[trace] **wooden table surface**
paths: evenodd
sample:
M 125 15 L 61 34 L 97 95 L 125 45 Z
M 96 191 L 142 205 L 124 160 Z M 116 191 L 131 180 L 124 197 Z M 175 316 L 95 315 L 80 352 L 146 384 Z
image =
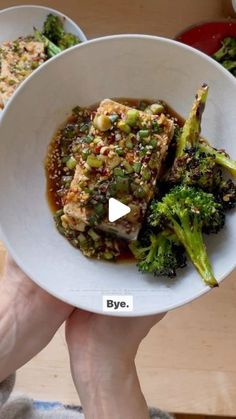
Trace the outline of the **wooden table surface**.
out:
M 236 416 L 236 364 L 235 360 L 236 350 L 236 271 L 217 289 L 188 305 L 168 314 L 164 320 L 153 330 L 143 343 L 138 355 L 137 364 L 143 389 L 149 404 L 174 412 Z M 112 33 L 146 33 L 172 37 L 184 28 L 197 22 L 207 21 L 222 18 L 226 2 L 219 0 L 136 0 L 132 2 L 121 0 L 117 3 L 106 0 L 99 1 L 93 0 L 53 0 L 49 1 L 37 0 L 37 4 L 57 8 L 74 18 L 78 22 L 89 38 Z M 68 403 L 78 403 L 78 398 L 71 380 L 63 329 L 61 329 L 47 348 L 27 365 L 18 372 L 17 390 L 25 392 L 37 399 L 50 400 L 57 400 Z M 20 4 L 20 1 L 0 0 L 0 8 Z M 24 4 L 32 4 L 31 1 L 24 0 Z M 0 260 L 0 273 L 3 265 Z M 0 253 L 3 259 L 3 249 Z

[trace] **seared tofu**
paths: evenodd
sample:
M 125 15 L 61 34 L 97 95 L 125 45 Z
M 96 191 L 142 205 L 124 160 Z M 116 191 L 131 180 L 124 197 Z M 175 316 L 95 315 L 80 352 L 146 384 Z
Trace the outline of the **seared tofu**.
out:
M 100 104 L 92 121 L 88 136 L 79 138 L 75 154 L 77 164 L 74 177 L 69 190 L 64 200 L 64 214 L 62 218 L 64 225 L 76 230 L 83 231 L 87 225 L 95 226 L 100 229 L 126 239 L 131 240 L 136 239 L 140 230 L 148 205 L 154 195 L 157 181 L 171 140 L 173 136 L 174 126 L 173 121 L 164 115 L 154 115 L 139 111 L 109 99 L 105 99 Z M 108 202 L 111 197 L 115 198 L 131 208 L 131 212 L 115 222 L 108 222 Z
M 16 89 L 23 80 L 32 73 L 32 71 L 45 61 L 46 61 L 45 48 L 43 42 L 37 42 L 30 37 L 28 38 L 20 38 L 15 41 L 7 41 L 2 44 L 0 50 L 0 109 L 4 107 Z

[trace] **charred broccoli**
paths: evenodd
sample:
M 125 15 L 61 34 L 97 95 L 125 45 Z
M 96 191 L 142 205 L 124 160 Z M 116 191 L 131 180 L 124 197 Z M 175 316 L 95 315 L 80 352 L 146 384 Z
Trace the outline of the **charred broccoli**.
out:
M 214 53 L 212 57 L 217 61 L 220 63 L 229 71 L 235 76 L 236 76 L 236 38 L 231 37 L 227 37 L 223 39 L 221 48 L 215 53 Z
M 230 179 L 222 179 L 218 188 L 215 189 L 215 193 L 214 195 L 217 201 L 221 203 L 224 209 L 224 210 L 228 210 L 234 208 L 236 204 L 236 186 L 234 182 Z
M 201 123 L 202 115 L 204 110 L 208 92 L 208 86 L 204 83 L 201 88 L 197 92 L 195 100 L 188 118 L 186 120 L 184 126 L 180 135 L 178 139 L 176 153 L 176 158 L 183 156 L 185 152 L 185 150 L 194 147 L 198 144 L 200 137 L 201 127 Z
M 184 249 L 175 235 L 171 232 L 166 230 L 157 234 L 152 232 L 149 236 L 149 243 L 145 245 L 140 241 L 134 241 L 130 243 L 130 249 L 135 257 L 138 261 L 137 265 L 140 271 L 144 273 L 152 273 L 156 276 L 164 276 L 172 278 L 176 276 L 176 269 L 186 266 L 186 259 Z
M 47 53 L 48 58 L 51 58 L 62 52 L 61 48 L 60 48 L 56 45 L 40 32 L 38 30 L 34 29 L 34 36 L 37 41 L 42 42 L 44 43 L 45 49 Z
M 149 217 L 150 226 L 160 226 L 171 229 L 175 234 L 184 247 L 188 255 L 203 279 L 205 284 L 212 287 L 217 285 L 207 253 L 203 238 L 203 234 L 204 230 L 208 232 L 216 232 L 220 230 L 224 223 L 224 214 L 222 206 L 216 202 L 213 195 L 192 187 L 183 185 L 175 187 L 163 197 L 162 201 L 153 201 Z
M 80 41 L 78 37 L 71 33 L 66 33 L 64 29 L 63 22 L 60 17 L 56 16 L 52 14 L 49 14 L 44 24 L 43 33 L 44 36 L 59 47 L 61 51 L 69 48 L 73 46 L 78 44 Z
M 198 186 L 205 190 L 210 191 L 214 188 L 215 184 L 220 182 L 221 178 L 221 171 L 217 165 L 214 156 L 208 154 L 200 151 L 198 147 L 191 147 L 193 148 L 186 149 L 183 155 L 175 160 L 174 164 L 171 170 L 169 175 L 168 180 L 170 184 L 183 183 L 192 186 Z
M 64 50 L 76 45 L 80 42 L 78 38 L 73 34 L 69 33 L 65 33 L 58 43 L 58 46 L 62 49 L 60 50 Z
M 200 139 L 199 146 L 200 151 L 206 153 L 215 157 L 216 163 L 220 166 L 225 169 L 235 177 L 236 177 L 236 161 L 232 160 L 227 153 L 223 150 L 219 150 L 215 148 L 212 147 L 206 140 L 202 139 Z
M 48 14 L 46 21 L 44 22 L 43 33 L 44 36 L 57 45 L 63 37 L 65 33 L 64 31 L 63 22 L 59 16 L 56 16 L 52 14 Z
M 212 193 L 216 197 L 218 201 L 222 203 L 225 209 L 230 209 L 234 207 L 236 203 L 236 185 L 231 181 L 224 181 L 221 166 L 226 168 L 236 175 L 236 162 L 230 159 L 223 151 L 217 150 L 212 147 L 203 140 L 200 139 L 201 121 L 202 113 L 204 109 L 207 96 L 208 87 L 204 85 L 198 91 L 190 114 L 184 125 L 181 133 L 177 141 L 176 157 L 167 178 L 169 185 L 182 184 L 199 187 L 205 191 Z

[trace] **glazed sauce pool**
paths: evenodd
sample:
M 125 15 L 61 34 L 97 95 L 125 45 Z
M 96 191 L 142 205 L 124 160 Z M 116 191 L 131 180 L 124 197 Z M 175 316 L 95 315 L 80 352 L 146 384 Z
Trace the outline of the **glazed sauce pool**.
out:
M 57 164 L 58 159 L 54 159 L 53 165 L 47 166 L 46 172 L 47 180 L 47 199 L 51 210 L 53 214 L 62 208 L 61 201 L 58 197 L 57 192 L 59 188 L 60 182 L 60 177 L 54 177 L 55 173 L 60 173 L 60 168 Z M 120 248 L 121 252 L 119 257 L 117 259 L 118 262 L 134 262 L 134 257 L 129 249 L 126 241 L 120 239 Z M 139 99 L 115 98 L 114 100 L 125 104 L 129 106 L 136 107 L 140 104 L 140 101 L 144 102 L 148 105 L 154 103 L 154 100 Z M 175 119 L 179 126 L 183 126 L 184 122 L 184 118 L 182 117 L 169 106 L 165 103 L 166 112 L 170 117 Z M 59 153 L 60 146 L 56 139 L 50 143 L 47 155 L 52 155 L 52 153 Z M 74 120 L 73 116 L 66 121 L 73 124 Z M 89 107 L 93 110 L 97 109 L 98 104 Z

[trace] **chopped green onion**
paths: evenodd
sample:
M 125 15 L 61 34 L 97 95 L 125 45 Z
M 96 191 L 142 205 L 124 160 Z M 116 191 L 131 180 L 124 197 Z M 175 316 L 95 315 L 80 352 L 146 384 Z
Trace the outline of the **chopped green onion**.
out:
M 34 70 L 38 68 L 39 66 L 39 62 L 35 61 L 33 61 L 31 65 L 31 69 Z
M 93 122 L 94 126 L 100 131 L 104 132 L 108 130 L 112 127 L 112 124 L 110 118 L 106 115 L 102 115 L 104 114 L 96 116 Z
M 144 198 L 146 196 L 146 192 L 144 188 L 141 186 L 137 188 L 134 192 L 134 196 L 138 198 Z
M 150 143 L 148 144 L 151 146 L 153 146 L 151 147 L 155 149 L 157 146 L 157 140 L 155 139 L 151 139 Z
M 80 130 L 81 132 L 85 132 L 89 130 L 90 126 L 90 124 L 84 123 L 83 122 L 80 126 Z
M 129 126 L 134 127 L 136 124 L 138 119 L 138 115 L 139 115 L 137 110 L 135 109 L 131 109 L 127 111 L 126 118 L 126 122 Z
M 158 156 L 160 154 L 155 153 L 155 155 L 152 155 L 148 163 L 148 166 L 152 169 L 153 169 L 157 168 L 157 164 Z
M 146 129 L 142 129 L 144 130 L 139 130 L 138 133 L 138 137 L 141 139 L 146 138 L 150 135 L 150 131 Z
M 97 203 L 99 204 L 95 205 L 94 210 L 96 214 L 100 216 L 104 215 L 105 209 L 103 204 L 101 203 Z
M 133 149 L 134 145 L 131 139 L 132 138 L 128 138 L 125 143 L 125 146 L 129 149 Z
M 66 163 L 69 159 L 71 157 L 67 156 L 63 156 L 65 157 L 62 157 L 61 161 L 62 163 Z
M 60 222 L 61 221 L 57 221 L 56 219 L 56 225 L 57 229 L 61 235 L 66 236 L 66 231 L 65 229 Z
M 119 117 L 117 114 L 111 114 L 109 117 L 110 121 L 113 123 L 117 121 Z
M 154 133 L 160 133 L 162 132 L 162 128 L 160 126 L 157 121 L 153 121 L 152 124 L 152 129 Z
M 140 162 L 135 162 L 133 165 L 133 166 L 135 173 L 140 173 L 141 169 L 142 166 Z
M 88 149 L 84 149 L 82 152 L 82 157 L 84 161 L 85 159 L 85 162 L 90 154 L 90 150 Z
M 107 160 L 107 164 L 108 168 L 112 170 L 113 169 L 119 165 L 121 160 L 119 156 L 117 155 L 115 155 L 113 156 Z
M 103 253 L 103 255 L 104 259 L 108 260 L 112 260 L 114 257 L 114 255 L 110 252 L 107 251 Z
M 124 160 L 123 165 L 127 173 L 132 173 L 134 170 L 130 163 L 128 161 Z
M 93 155 L 89 155 L 87 159 L 87 164 L 92 168 L 98 168 L 102 167 L 103 163 L 104 162 Z
M 121 147 L 117 147 L 116 146 L 115 151 L 119 156 L 123 156 L 124 155 L 124 151 Z
M 129 190 L 129 179 L 127 177 L 123 177 L 120 176 L 116 177 L 115 186 L 116 191 L 121 192 L 128 192 Z
M 130 186 L 133 193 L 135 190 L 137 190 L 138 186 L 135 182 L 132 182 Z
M 73 108 L 72 112 L 77 115 L 82 111 L 82 108 L 78 106 L 77 106 Z
M 70 126 L 66 126 L 63 132 L 64 139 L 65 138 L 67 139 L 71 139 L 76 135 L 76 131 L 74 126 L 72 126 L 68 125 Z
M 153 114 L 162 114 L 160 113 L 164 112 L 164 106 L 162 104 L 158 103 L 155 103 L 151 105 L 150 108 Z
M 100 238 L 100 236 L 92 229 L 91 228 L 88 232 L 88 235 L 95 241 L 99 240 Z
M 124 176 L 124 170 L 118 167 L 115 167 L 113 172 L 115 177 L 120 176 Z
M 58 219 L 64 214 L 64 210 L 62 209 L 59 210 L 58 209 L 54 215 L 54 218 L 57 219 Z
M 94 141 L 95 144 L 98 144 L 102 139 L 102 138 L 98 136 L 96 137 L 95 137 L 93 141 Z
M 140 156 L 142 157 L 146 156 L 149 150 L 145 147 L 143 147 L 140 151 Z
M 98 223 L 98 219 L 96 215 L 92 216 L 90 216 L 88 220 L 89 225 L 92 226 L 96 225 Z
M 66 165 L 68 169 L 72 170 L 76 167 L 77 163 L 76 159 L 72 156 L 67 160 Z
M 80 243 L 82 243 L 86 241 L 87 240 L 85 235 L 82 233 L 81 232 L 78 236 L 78 239 Z
M 126 121 L 120 120 L 117 125 L 117 126 L 121 131 L 127 133 L 128 135 L 131 131 L 131 129 L 129 125 L 124 122 Z
M 85 143 L 91 144 L 90 143 L 95 139 L 90 135 L 86 135 L 88 136 L 82 137 L 82 141 Z
M 140 101 L 138 108 L 139 109 L 143 111 L 144 111 L 147 106 L 147 103 L 143 101 Z
M 144 169 L 143 167 L 142 174 L 142 179 L 146 181 L 148 181 L 151 177 L 151 170 L 149 168 L 145 167 Z
M 150 115 L 152 115 L 152 112 L 149 105 L 148 107 L 144 109 L 144 112 Z

